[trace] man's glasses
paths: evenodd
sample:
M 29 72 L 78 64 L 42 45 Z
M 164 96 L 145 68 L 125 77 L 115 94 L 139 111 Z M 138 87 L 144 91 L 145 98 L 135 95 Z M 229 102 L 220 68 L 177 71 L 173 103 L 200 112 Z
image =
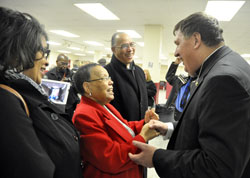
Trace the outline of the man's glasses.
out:
M 58 61 L 59 65 L 64 66 L 68 66 L 68 62 L 64 62 L 60 61 L 59 62 Z
M 130 42 L 132 43 L 128 43 L 122 44 L 121 46 L 117 46 L 115 47 L 123 49 L 127 50 L 129 47 L 134 48 L 136 47 L 136 43 L 134 42 Z
M 102 80 L 107 81 L 111 80 L 111 79 L 110 75 L 109 77 L 105 77 L 97 79 L 89 80 L 86 82 L 90 82 Z

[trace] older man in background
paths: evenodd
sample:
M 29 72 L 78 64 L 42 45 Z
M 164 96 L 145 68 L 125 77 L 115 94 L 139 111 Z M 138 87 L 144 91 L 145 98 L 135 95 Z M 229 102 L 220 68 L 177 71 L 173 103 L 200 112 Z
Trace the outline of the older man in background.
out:
M 110 63 L 105 66 L 114 83 L 113 85 L 114 95 L 115 95 L 114 99 L 111 103 L 121 114 L 126 120 L 131 121 L 137 121 L 141 120 L 144 116 L 147 109 L 148 104 L 146 83 L 144 71 L 138 66 L 134 63 L 133 58 L 135 53 L 136 43 L 132 41 L 132 39 L 125 33 L 118 32 L 113 35 L 111 40 L 111 44 L 113 55 Z

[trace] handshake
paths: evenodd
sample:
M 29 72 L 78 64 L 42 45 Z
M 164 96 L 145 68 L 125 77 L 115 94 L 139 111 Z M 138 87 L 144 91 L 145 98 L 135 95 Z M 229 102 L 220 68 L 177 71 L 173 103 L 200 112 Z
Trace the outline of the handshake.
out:
M 164 123 L 160 121 L 159 122 L 159 118 L 158 114 L 155 113 L 154 109 L 150 109 L 152 110 L 148 110 L 145 115 L 145 124 L 142 129 L 140 133 L 140 134 L 144 139 L 146 142 L 160 135 L 165 135 L 168 129 L 168 126 Z

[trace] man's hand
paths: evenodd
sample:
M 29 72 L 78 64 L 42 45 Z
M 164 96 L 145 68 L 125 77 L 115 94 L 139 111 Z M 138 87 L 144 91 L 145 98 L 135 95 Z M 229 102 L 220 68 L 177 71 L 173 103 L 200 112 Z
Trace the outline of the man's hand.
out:
M 154 153 L 157 148 L 156 148 L 152 146 L 141 142 L 135 141 L 133 141 L 133 145 L 139 148 L 140 150 L 141 148 L 141 152 L 138 154 L 136 154 L 128 153 L 128 155 L 132 161 L 136 162 L 135 163 L 149 168 L 154 167 L 153 164 L 152 160 L 153 156 Z
M 179 58 L 175 58 L 177 59 L 173 62 L 177 65 L 179 65 L 182 61 L 180 60 L 182 59 L 178 57 Z
M 150 120 L 149 124 L 149 128 L 157 130 L 159 132 L 160 132 L 161 135 L 166 135 L 166 134 L 168 130 L 168 128 L 167 124 L 158 120 Z

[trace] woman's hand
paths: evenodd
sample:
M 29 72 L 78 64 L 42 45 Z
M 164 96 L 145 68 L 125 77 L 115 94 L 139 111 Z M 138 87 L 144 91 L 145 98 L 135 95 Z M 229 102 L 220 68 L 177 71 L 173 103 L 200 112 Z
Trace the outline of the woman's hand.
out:
M 145 124 L 142 129 L 140 133 L 141 137 L 142 136 L 146 142 L 154 138 L 155 137 L 160 135 L 160 132 L 158 132 L 154 129 L 149 128 L 149 124 Z
M 151 109 L 146 111 L 145 117 L 144 121 L 145 119 L 145 123 L 147 123 L 151 120 L 159 120 L 159 118 L 158 114 L 155 113 L 155 109 L 153 108 Z

